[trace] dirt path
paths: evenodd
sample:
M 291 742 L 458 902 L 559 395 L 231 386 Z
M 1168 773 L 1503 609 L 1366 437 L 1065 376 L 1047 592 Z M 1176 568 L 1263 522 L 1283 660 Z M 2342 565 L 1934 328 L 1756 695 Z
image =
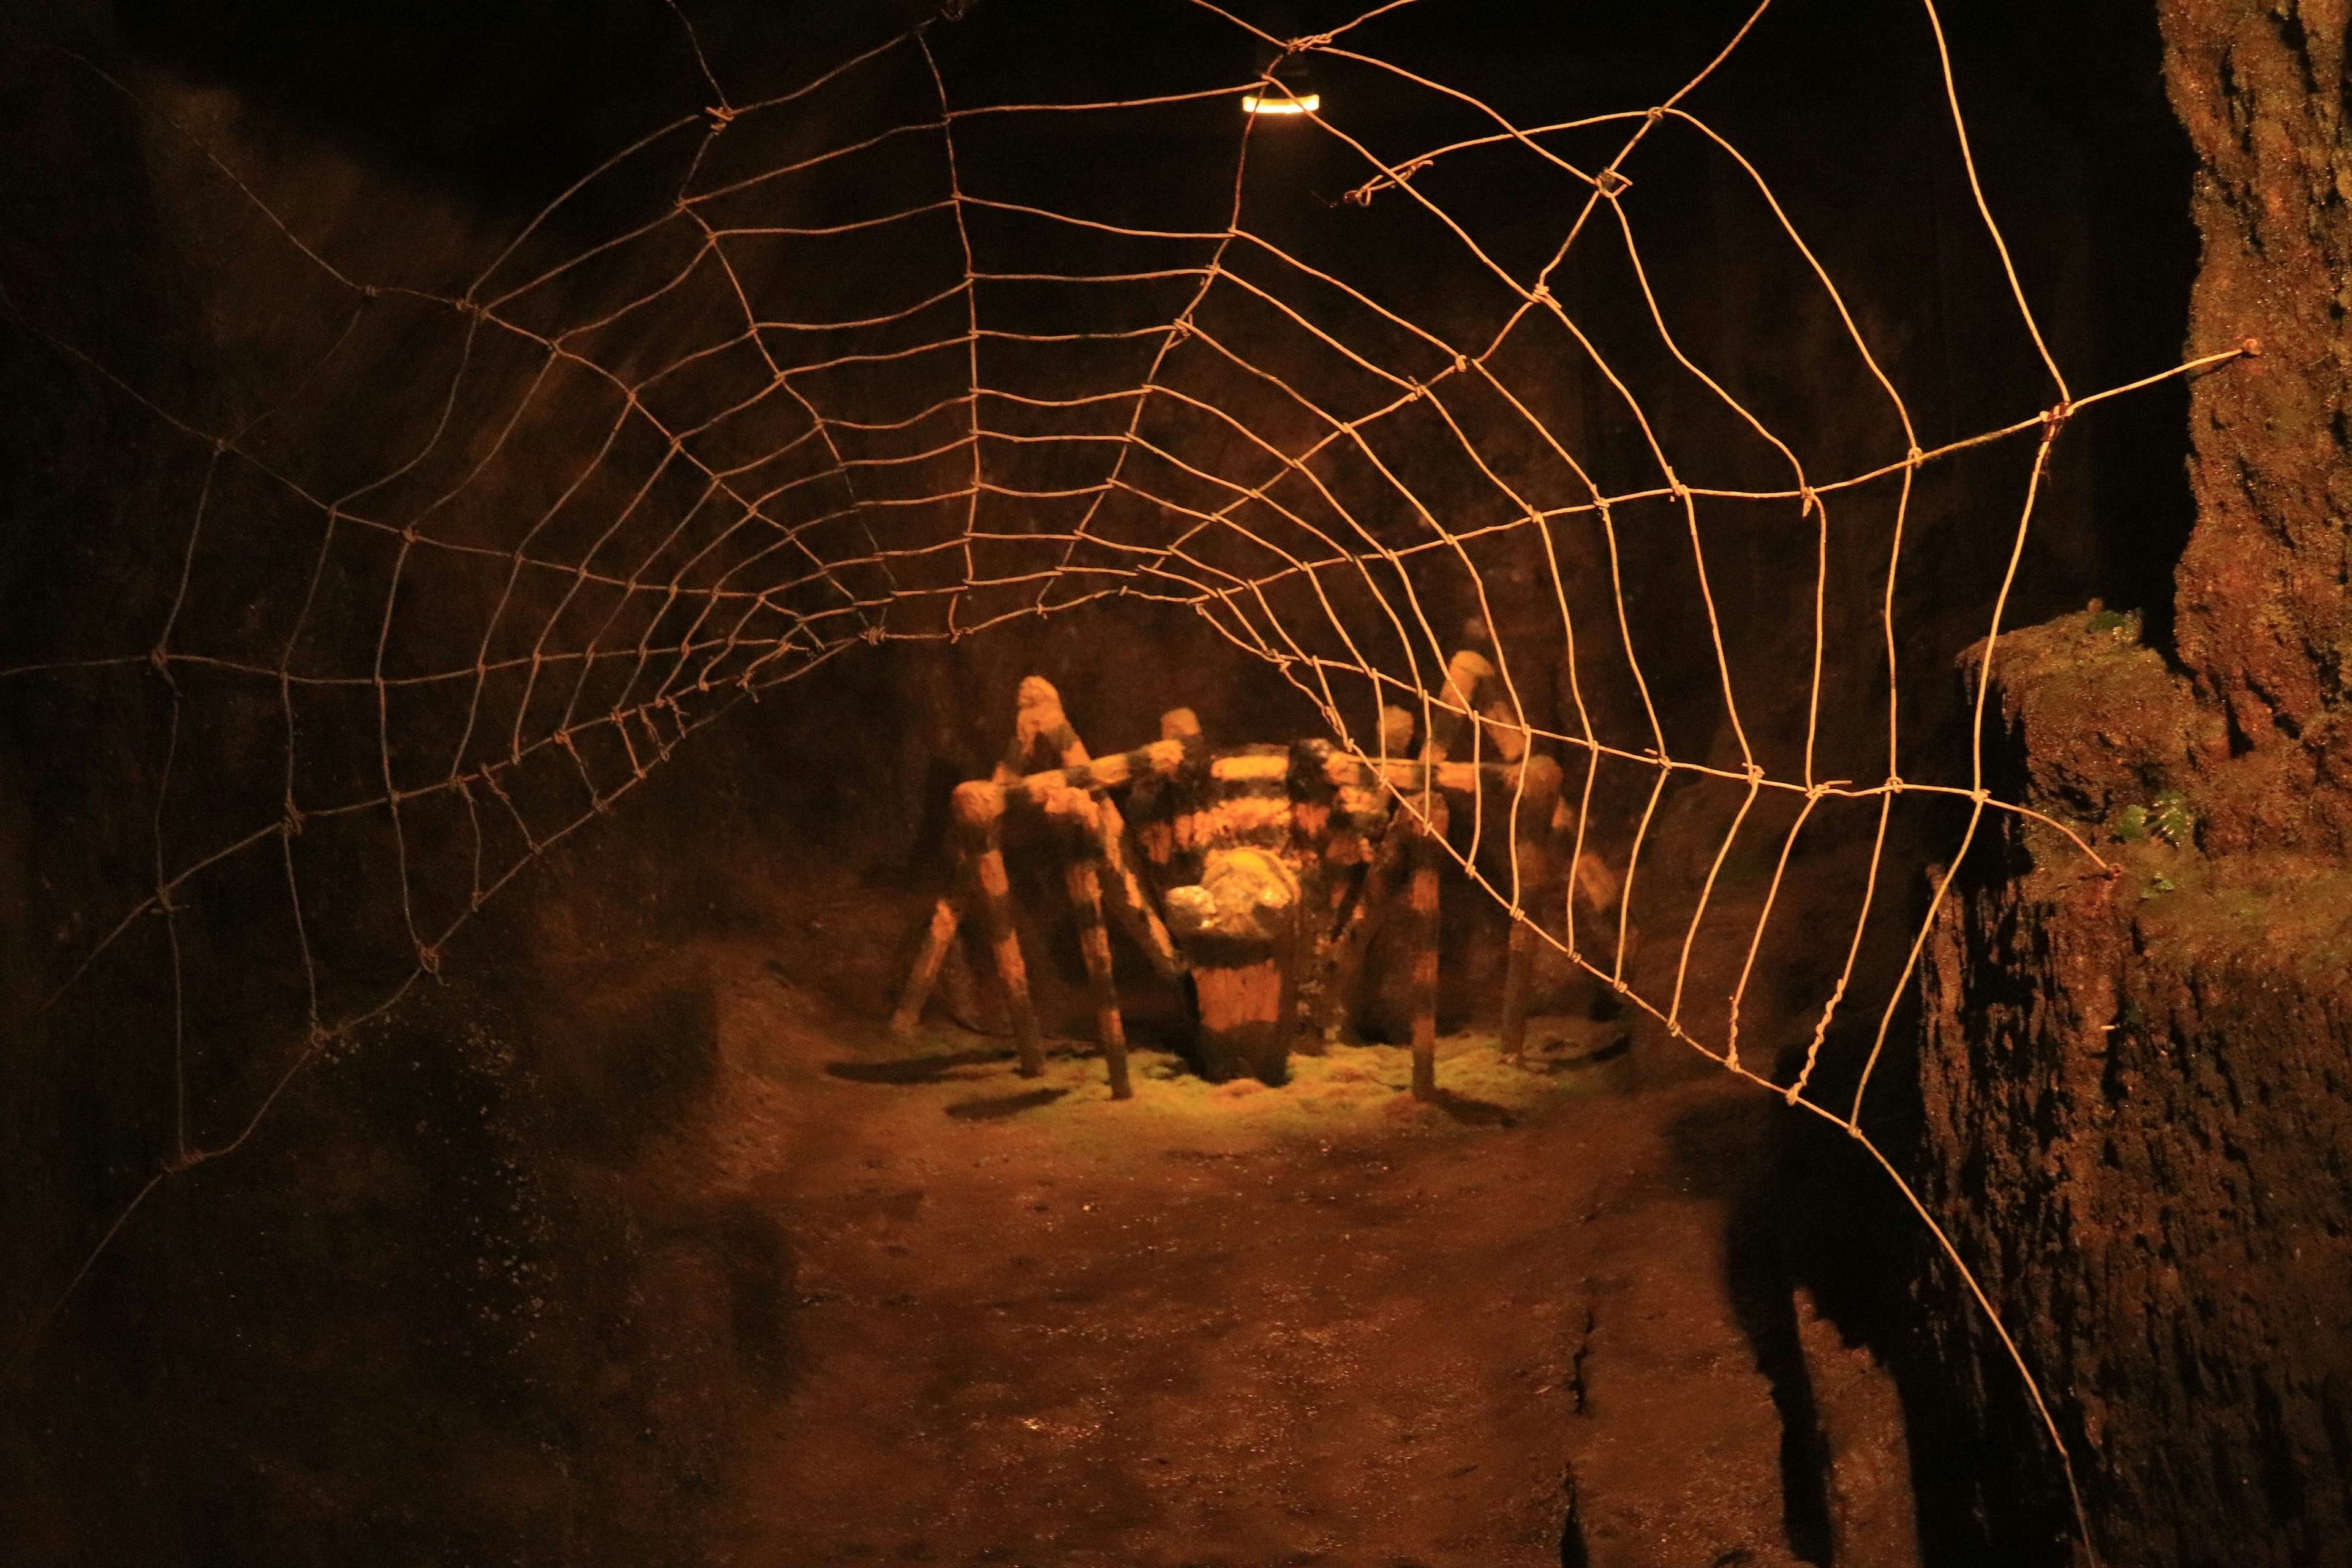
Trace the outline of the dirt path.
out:
M 745 949 L 710 956 L 724 1065 L 716 1120 L 691 1142 L 704 1190 L 772 1213 L 791 1240 L 790 1373 L 745 1415 L 730 1492 L 740 1563 L 1343 1564 L 1479 1568 L 1584 1561 L 1625 1568 L 1782 1563 L 1778 1422 L 1727 1294 L 1722 1241 L 1727 1204 L 1761 1102 L 1713 1078 L 1633 1092 L 1625 1060 L 1539 1078 L 1506 1066 L 1478 1039 L 1452 1041 L 1440 1075 L 1465 1098 L 1440 1109 L 1409 1100 L 1403 1052 L 1374 1047 L 1305 1061 L 1290 1088 L 1208 1087 L 1145 1052 L 1135 1101 L 1109 1102 L 1097 1061 L 1057 1056 L 1044 1080 L 1020 1080 L 990 1040 L 942 1032 L 909 1048 L 793 987 Z M 1572 1499 L 1587 1558 L 1562 1545 Z

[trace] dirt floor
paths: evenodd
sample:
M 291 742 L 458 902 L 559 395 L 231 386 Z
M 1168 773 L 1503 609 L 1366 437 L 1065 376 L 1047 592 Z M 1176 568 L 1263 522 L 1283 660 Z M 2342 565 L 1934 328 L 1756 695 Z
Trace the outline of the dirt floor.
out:
M 721 1072 L 709 1122 L 669 1142 L 669 1186 L 772 1213 L 789 1239 L 787 1372 L 741 1419 L 726 1492 L 740 1563 L 1328 1564 L 1723 1568 L 1792 1562 L 1783 1521 L 1780 1416 L 1733 1305 L 1724 1250 L 1730 1206 L 1752 1166 L 1769 1099 L 1659 1058 L 1675 1047 L 1640 1039 L 1614 1056 L 1535 1074 L 1499 1061 L 1490 1037 L 1445 1041 L 1443 1106 L 1412 1101 L 1404 1051 L 1367 1046 L 1300 1060 L 1290 1086 L 1205 1085 L 1165 1055 L 1140 1053 L 1135 1100 L 1113 1103 L 1092 1056 L 1057 1053 L 1042 1079 L 1020 1079 L 1000 1041 L 943 1028 L 910 1044 L 840 1012 L 746 943 L 698 955 L 717 1005 Z

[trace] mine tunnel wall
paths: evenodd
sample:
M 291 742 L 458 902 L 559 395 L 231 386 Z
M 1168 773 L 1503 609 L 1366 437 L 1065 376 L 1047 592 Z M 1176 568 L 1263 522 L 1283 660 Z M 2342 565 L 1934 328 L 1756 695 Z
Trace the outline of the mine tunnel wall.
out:
M 2091 836 L 2118 874 L 2092 873 L 2047 829 L 2008 832 L 2006 864 L 1971 879 L 1937 924 L 1927 973 L 1923 1190 L 1978 1270 L 2050 1394 L 2104 1561 L 2189 1564 L 2340 1563 L 2347 1560 L 2352 1247 L 2345 1237 L 2352 1141 L 2343 1094 L 2351 1035 L 2343 868 L 2352 839 L 2352 727 L 2347 727 L 2346 449 L 2344 16 L 2325 7 L 2177 0 L 2161 6 L 2167 87 L 2199 158 L 2192 206 L 2203 245 L 2189 339 L 2197 352 L 2258 338 L 2261 354 L 2195 383 L 2189 416 L 2197 521 L 2179 570 L 2168 661 L 2137 620 L 2077 615 L 2021 633 L 1996 665 L 1996 729 L 2018 790 L 2040 809 Z M 2000 1346 L 1958 1309 L 1943 1313 L 1936 1356 L 1983 1430 L 2017 1456 L 2048 1453 Z M 2068 1528 L 2046 1459 L 2024 1460 L 2042 1474 L 2040 1530 Z M 1948 1268 L 1939 1299 L 1962 1300 Z

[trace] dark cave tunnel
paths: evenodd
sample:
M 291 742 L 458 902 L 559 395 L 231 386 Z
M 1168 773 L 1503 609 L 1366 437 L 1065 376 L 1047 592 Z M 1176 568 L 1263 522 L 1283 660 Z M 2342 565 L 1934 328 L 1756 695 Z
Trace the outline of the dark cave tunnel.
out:
M 1113 953 L 1140 1068 L 1131 1106 L 1102 1100 L 1069 902 L 1039 831 L 1016 828 L 1007 848 L 1049 1061 L 1041 1085 L 1013 1078 L 1002 997 L 954 954 L 919 1047 L 885 1036 L 925 915 L 949 883 L 959 781 L 985 778 L 1027 674 L 1106 756 L 1188 705 L 1216 746 L 1325 731 L 1317 696 L 1235 637 L 1256 624 L 1150 597 L 1108 596 L 982 634 L 829 647 L 650 768 L 623 798 L 563 805 L 560 832 L 416 968 L 438 819 L 420 816 L 387 884 L 382 827 L 313 810 L 302 849 L 355 892 L 281 914 L 292 871 L 228 858 L 199 899 L 108 933 L 156 889 L 167 847 L 289 811 L 295 795 L 389 788 L 448 717 L 424 705 L 331 708 L 314 725 L 359 738 L 314 762 L 250 699 L 147 649 L 255 638 L 298 591 L 320 657 L 387 661 L 473 639 L 489 591 L 458 577 L 403 599 L 360 554 L 289 587 L 278 529 L 315 528 L 309 500 L 253 485 L 188 431 L 263 431 L 307 477 L 396 470 L 416 432 L 486 416 L 424 392 L 454 339 L 408 325 L 375 337 L 318 303 L 320 268 L 382 281 L 383 296 L 467 277 L 614 149 L 729 99 L 792 89 L 919 25 L 970 103 L 1186 91 L 1248 77 L 1265 58 L 1169 3 L 1113 15 L 1072 0 L 772 7 L 715 0 L 405 7 L 397 16 L 254 0 L 0 8 L 0 353 L 8 384 L 5 552 L 0 552 L 0 1018 L 8 1040 L 0 1562 L 373 1563 L 2048 1563 L 2346 1561 L 2341 1348 L 2269 1368 L 2272 1317 L 2176 1336 L 2186 1348 L 2083 1366 L 2130 1303 L 2103 1320 L 2042 1173 L 2094 1093 L 2032 1053 L 2069 1011 L 2062 958 L 2106 952 L 2006 890 L 2052 860 L 2027 828 L 1988 830 L 1925 961 L 1906 948 L 1969 830 L 1966 791 L 1805 837 L 1730 1024 L 1785 1088 L 1805 1063 L 1864 868 L 1887 860 L 1889 889 L 1853 937 L 1857 985 L 1876 984 L 1890 1025 L 1868 1129 L 1885 1170 L 1834 1122 L 1736 1082 L 1606 988 L 1555 964 L 1536 981 L 1546 1011 L 1607 1045 L 1524 1089 L 1456 1043 L 1440 1066 L 1463 1086 L 1422 1113 L 1381 1075 L 1404 1058 L 1411 963 L 1399 931 L 1374 936 L 1355 1047 L 1306 1058 L 1286 1086 L 1205 1082 L 1182 1052 L 1197 1003 L 1121 935 Z M 1719 857 L 1749 742 L 1726 720 L 1711 623 L 1753 721 L 1758 771 L 1875 782 L 1891 696 L 1906 778 L 1969 779 L 1973 691 L 1962 658 L 2012 572 L 2004 625 L 2132 640 L 2163 682 L 2210 701 L 2210 640 L 2174 574 L 2199 523 L 2188 377 L 2086 409 L 2066 422 L 2013 564 L 2016 496 L 2033 456 L 2016 441 L 1921 469 L 1901 571 L 1842 573 L 1822 591 L 1836 666 L 1806 719 L 1811 528 L 1769 527 L 1727 505 L 1695 584 L 1664 501 L 1626 504 L 1623 666 L 1557 682 L 1555 612 L 1607 621 L 1597 568 L 1554 592 L 1524 533 L 1394 568 L 1443 630 L 1454 626 L 1543 672 L 1515 694 L 1538 732 L 1559 736 L 1580 702 L 1622 760 L 1595 765 L 1593 840 L 1606 861 L 1659 824 L 1645 893 L 1661 931 L 1717 909 L 1762 920 L 1768 847 Z M 1928 447 L 2032 418 L 2054 400 L 2013 310 L 1960 163 L 1920 7 L 1857 0 L 1766 5 L 1703 101 L 1710 121 L 1764 171 L 1881 350 Z M 2191 289 L 2200 284 L 2195 193 L 2218 188 L 2170 101 L 2165 61 L 2228 8 L 1949 6 L 1943 21 L 1979 174 L 2026 293 L 2076 395 L 2166 370 L 2212 342 Z M 1641 285 L 1606 258 L 1558 273 L 1591 331 L 1662 387 L 1643 287 L 1655 288 L 1693 357 L 1825 472 L 1877 461 L 1895 432 L 1809 277 L 1774 249 L 1779 231 L 1696 138 L 1661 140 L 1623 194 L 1646 228 Z M 1503 308 L 1394 189 L 1350 201 L 1363 159 L 1283 123 L 1232 198 L 1231 106 L 1069 138 L 1057 127 L 968 121 L 973 178 L 1215 227 L 1234 198 L 1249 224 L 1453 341 Z M 1404 6 L 1360 37 L 1520 119 L 1656 101 L 1706 63 L 1754 8 L 1694 1 Z M 2301 1207 L 2252 1176 L 2250 1267 L 2316 1310 L 2347 1297 L 2335 1123 L 2263 1122 L 2309 1156 Z M 1982 731 L 1991 789 L 2098 836 L 2122 795 L 2049 727 L 2111 716 L 2003 690 Z M 1492 1038 L 1511 920 L 1458 867 L 1437 876 L 1435 1021 L 1445 1041 Z M 2125 1036 L 2317 1041 L 2280 1055 L 2318 1084 L 2347 1017 L 2340 994 L 2198 1015 L 2150 981 L 2112 986 Z M 2082 1513 L 2013 1367 L 1988 1340 L 1891 1172 L 1941 1213 L 2058 1392 Z M 1437 170 L 1505 270 L 1530 272 L 1558 239 L 1560 192 Z M 1347 56 L 1314 62 L 1333 116 L 1383 150 L 1462 133 Z M 2205 854 L 2221 855 L 2227 761 L 2317 756 L 2314 799 L 2352 776 L 2330 773 L 2331 719 L 2244 736 L 2187 784 Z M 1650 405 L 1666 444 L 1761 489 L 1773 458 L 1687 383 Z M 1640 489 L 1644 436 L 1562 369 L 1545 416 L 1586 447 L 1603 488 Z M 915 119 L 920 76 L 817 100 L 761 156 Z M 623 174 L 532 229 L 572 256 L 648 199 Z M 1818 1096 L 1858 1094 L 1877 1003 L 1814 1039 Z M 2105 1162 L 2172 1226 L 2174 1187 L 2205 1179 L 2108 1133 Z M 811 299 L 911 285 L 929 259 L 869 251 L 861 276 L 796 276 Z M 1884 561 L 1888 485 L 1855 490 L 1836 542 Z M 1471 527 L 1476 479 L 1448 471 L 1424 435 L 1396 447 Z M 2161 1111 L 2219 1147 L 2258 1088 Z M 2134 888 L 2189 879 L 2171 831 L 2138 832 Z M 1238 7 L 1281 37 L 1349 21 L 1353 9 Z M 1646 708 L 1658 747 L 1722 775 L 1648 792 Z M 1625 960 L 1637 987 L 1682 988 L 1672 941 Z M 2225 995 L 2277 990 L 2210 955 L 2184 973 Z M 2320 829 L 2247 829 L 2252 850 L 2327 856 Z M 1883 586 L 1902 632 L 1900 676 L 1872 663 Z M 243 190 L 285 218 L 303 256 L 235 213 Z M 305 1038 L 324 993 L 372 1016 Z M 2166 1268 L 2238 1222 L 2165 1234 Z M 1375 728 L 1375 689 L 1347 688 L 1334 711 Z M 624 259 L 611 286 L 644 291 L 657 259 Z

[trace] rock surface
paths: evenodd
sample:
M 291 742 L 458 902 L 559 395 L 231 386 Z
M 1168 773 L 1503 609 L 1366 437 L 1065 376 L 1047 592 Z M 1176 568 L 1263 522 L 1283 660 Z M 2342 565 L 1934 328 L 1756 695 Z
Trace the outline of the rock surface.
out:
M 2260 352 L 2196 383 L 2190 424 L 2198 521 L 2179 570 L 2172 663 L 2125 617 L 2083 615 L 2002 639 L 1995 676 L 2007 742 L 2031 805 L 2064 824 L 2113 867 L 2113 876 L 2048 826 L 2009 835 L 2007 876 L 1978 871 L 1944 911 L 1927 958 L 1924 1191 L 2001 1311 L 2048 1395 L 2105 1561 L 2189 1564 L 2334 1563 L 2352 1560 L 2352 1119 L 2344 1103 L 2352 1050 L 2352 743 L 2344 689 L 2352 635 L 2352 439 L 2344 279 L 2352 255 L 2352 152 L 2343 102 L 2347 16 L 2341 5 L 2166 0 L 2167 86 L 2200 160 L 2191 204 L 2205 246 L 2192 304 L 2191 353 L 2258 339 Z M 2041 1477 L 2048 1510 L 2019 1539 L 2063 1529 L 2069 1509 L 2006 1352 L 1980 1328 L 1941 1343 L 1983 1429 Z M 1943 1300 L 1963 1299 L 1948 1269 Z

